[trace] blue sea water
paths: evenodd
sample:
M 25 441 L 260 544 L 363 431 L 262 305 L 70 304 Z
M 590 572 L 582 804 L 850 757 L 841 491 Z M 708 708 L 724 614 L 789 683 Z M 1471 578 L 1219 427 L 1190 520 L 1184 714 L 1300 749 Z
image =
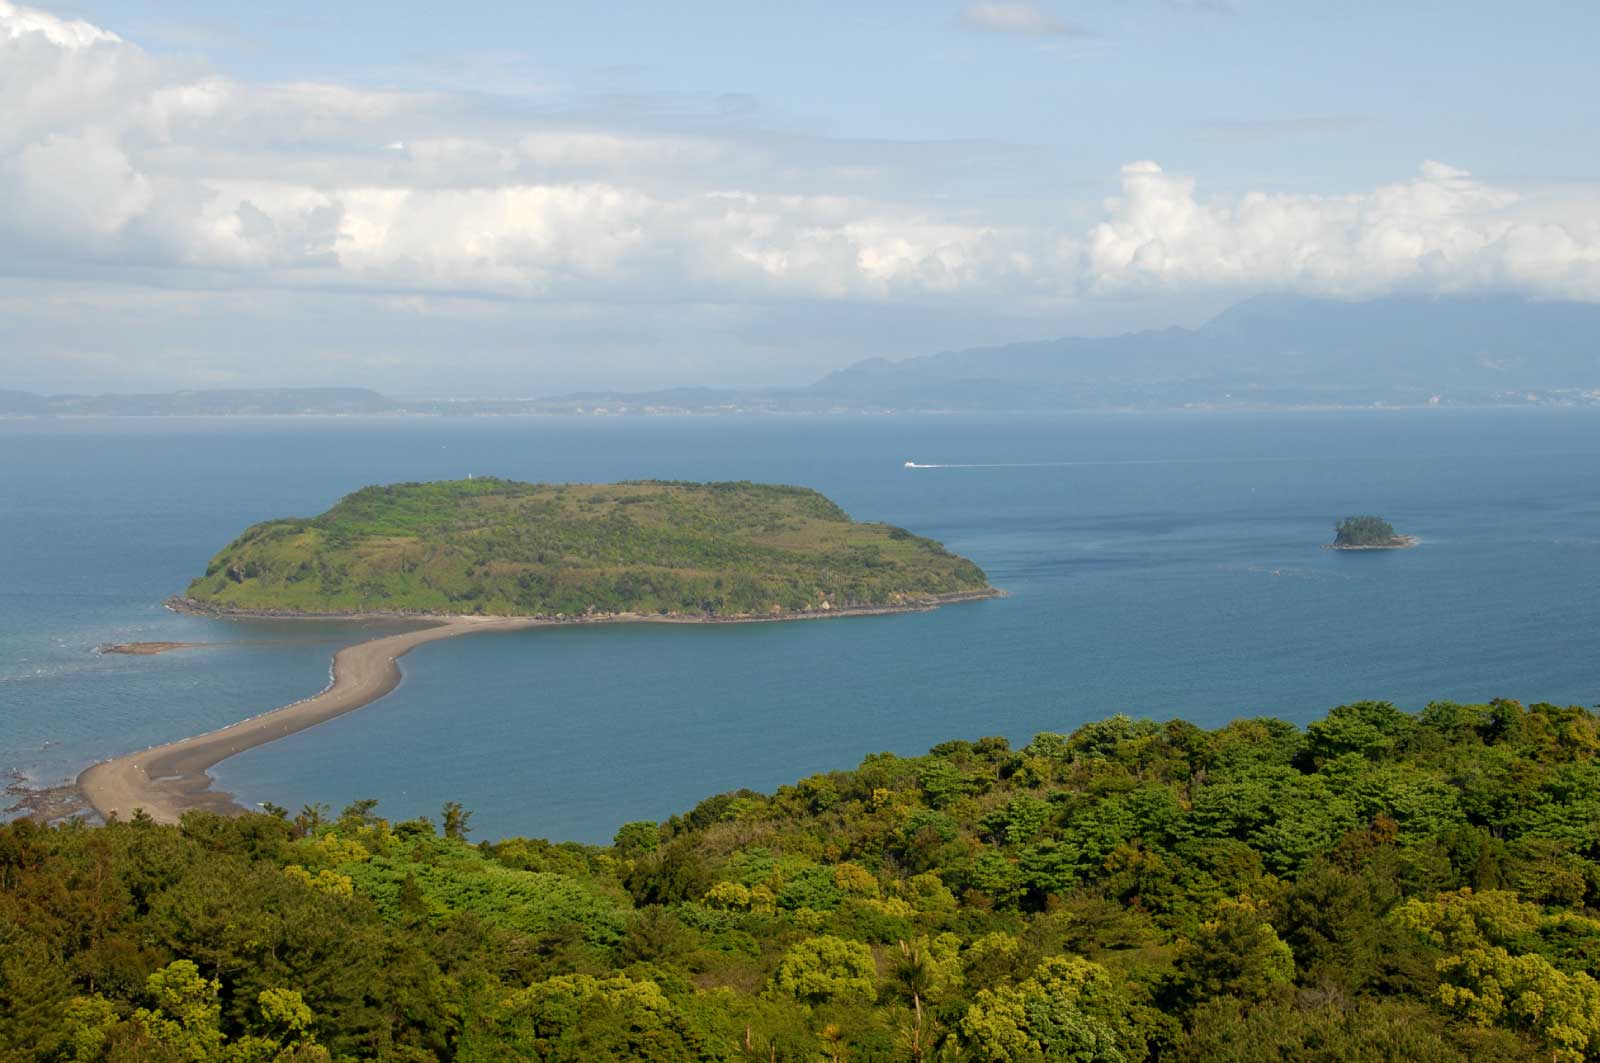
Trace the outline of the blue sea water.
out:
M 905 524 L 976 560 L 1011 597 L 910 615 L 748 626 L 618 626 L 485 634 L 426 645 L 405 659 L 402 687 L 368 708 L 220 764 L 219 783 L 246 801 L 343 804 L 370 795 L 394 818 L 435 812 L 446 799 L 464 802 L 480 838 L 524 834 L 603 842 L 625 820 L 662 818 L 716 792 L 743 786 L 765 789 L 887 749 L 911 755 L 947 738 L 1002 734 L 1018 742 L 1119 711 L 1210 724 L 1262 712 L 1304 723 L 1343 701 L 1384 697 L 1412 710 L 1435 698 L 1600 702 L 1600 415 L 1592 411 L 1425 411 L 1080 415 L 1042 418 L 410 419 L 123 420 L 0 422 L 0 766 L 38 784 L 65 780 L 94 759 L 203 731 L 308 695 L 326 683 L 330 652 L 374 629 L 333 623 L 227 622 L 174 615 L 160 607 L 239 529 L 264 517 L 316 513 L 363 483 L 490 474 L 530 480 L 586 481 L 644 477 L 781 481 L 818 487 L 859 518 Z M 1320 549 L 1339 515 L 1375 511 L 1424 541 L 1413 551 L 1349 554 Z M 153 658 L 97 655 L 97 645 L 138 639 L 218 643 Z M 904 461 L 984 466 L 906 470 Z

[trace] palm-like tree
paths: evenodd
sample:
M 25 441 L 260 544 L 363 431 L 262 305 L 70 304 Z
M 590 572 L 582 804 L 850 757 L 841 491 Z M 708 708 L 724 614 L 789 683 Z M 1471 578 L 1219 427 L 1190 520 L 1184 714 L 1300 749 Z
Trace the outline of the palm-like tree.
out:
M 924 952 L 902 939 L 899 943 L 901 953 L 895 962 L 892 972 L 895 986 L 912 1004 L 915 1017 L 915 1023 L 907 1038 L 914 1063 L 922 1063 L 926 1050 L 924 1023 L 923 1000 L 932 986 L 934 975 L 933 968 Z

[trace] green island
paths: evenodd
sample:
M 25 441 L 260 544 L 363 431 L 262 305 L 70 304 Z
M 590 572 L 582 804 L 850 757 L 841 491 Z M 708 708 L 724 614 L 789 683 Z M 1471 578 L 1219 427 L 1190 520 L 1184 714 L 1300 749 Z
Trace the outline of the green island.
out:
M 770 792 L 724 792 L 664 821 L 627 823 L 605 847 L 517 838 L 472 843 L 469 811 L 448 803 L 436 819 L 381 819 L 373 801 L 224 817 L 198 810 L 167 827 L 139 815 L 104 825 L 0 825 L 0 1060 L 471 1063 L 491 1061 L 1085 1061 L 1089 1063 L 1469 1063 L 1584 1063 L 1600 1056 L 1600 716 L 1586 708 L 1504 702 L 1432 704 L 1415 715 L 1378 701 L 1345 705 L 1303 728 L 1265 717 L 1212 729 L 1118 716 L 1014 747 L 1001 737 L 943 742 L 924 756 L 869 755 L 853 770 L 818 774 Z
M 1335 539 L 1329 548 L 1341 550 L 1377 550 L 1402 549 L 1416 545 L 1417 539 L 1413 536 L 1397 534 L 1392 525 L 1387 520 L 1371 515 L 1346 517 L 1335 524 Z
M 410 614 L 569 617 L 617 614 L 689 618 L 762 618 L 921 607 L 941 601 L 994 594 L 981 569 L 935 542 L 888 524 L 855 522 L 831 500 L 807 488 L 763 484 L 642 481 L 611 484 L 529 484 L 491 478 L 367 487 L 348 495 L 320 517 L 271 520 L 254 525 L 223 549 L 175 605 L 225 613 L 307 614 L 406 613 Z

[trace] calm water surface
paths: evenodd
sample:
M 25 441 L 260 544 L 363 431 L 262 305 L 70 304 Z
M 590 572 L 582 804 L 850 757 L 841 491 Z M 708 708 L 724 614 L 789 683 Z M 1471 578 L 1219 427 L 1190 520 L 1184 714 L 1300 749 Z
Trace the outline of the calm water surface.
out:
M 491 474 L 527 480 L 747 479 L 814 485 L 861 518 L 905 524 L 976 560 L 1012 597 L 914 615 L 742 627 L 626 626 L 481 635 L 424 646 L 405 660 L 403 686 L 367 709 L 223 763 L 216 774 L 241 799 L 290 805 L 376 796 L 391 817 L 433 812 L 451 798 L 474 810 L 478 836 L 528 834 L 602 842 L 625 820 L 662 818 L 722 789 L 772 787 L 815 771 L 849 767 L 875 749 L 912 754 L 949 738 L 1064 730 L 1115 711 L 1215 723 L 1263 712 L 1302 722 L 1345 700 L 1382 697 L 1414 709 L 1435 698 L 1600 702 L 1600 413 L 1539 411 L 1113 415 L 1034 418 L 515 420 L 312 419 L 0 422 L 0 766 L 35 782 L 60 781 L 95 759 L 220 726 L 319 690 L 333 649 L 374 632 L 344 624 L 222 622 L 173 615 L 160 608 L 238 529 L 266 517 L 315 513 L 364 483 Z M 1320 549 L 1338 515 L 1375 511 L 1424 540 L 1416 550 L 1351 555 Z M 218 645 L 145 659 L 96 655 L 100 643 L 135 640 L 205 641 Z M 905 470 L 904 460 L 1000 467 Z

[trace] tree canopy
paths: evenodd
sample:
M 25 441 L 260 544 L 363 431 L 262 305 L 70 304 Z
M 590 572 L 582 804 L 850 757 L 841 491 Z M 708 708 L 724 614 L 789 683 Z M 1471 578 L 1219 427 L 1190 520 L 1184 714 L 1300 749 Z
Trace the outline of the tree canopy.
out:
M 718 795 L 661 822 L 623 824 L 612 846 L 515 838 L 469 843 L 460 805 L 431 820 L 386 821 L 372 802 L 224 818 L 197 812 L 170 828 L 141 817 L 104 826 L 0 825 L 0 1060 L 471 1063 L 498 1060 L 1054 1060 L 1179 1063 L 1472 1061 L 1595 1063 L 1600 1054 L 1600 716 L 1584 708 L 1438 702 L 1413 715 L 1377 701 L 1343 705 L 1304 729 L 1273 719 L 1244 719 L 1217 729 L 1117 717 L 1014 747 L 1002 738 L 946 741 L 922 757 L 870 754 L 853 770 L 819 774 L 774 791 Z
M 1335 546 L 1385 546 L 1393 544 L 1397 538 L 1395 530 L 1389 522 L 1376 516 L 1348 516 L 1336 523 L 1335 530 Z

